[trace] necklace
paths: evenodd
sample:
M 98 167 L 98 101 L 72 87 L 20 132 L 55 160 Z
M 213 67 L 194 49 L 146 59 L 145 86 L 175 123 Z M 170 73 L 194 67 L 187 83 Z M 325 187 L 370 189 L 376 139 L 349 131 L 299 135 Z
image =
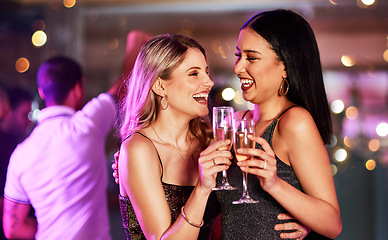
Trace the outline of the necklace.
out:
M 192 142 L 191 140 L 188 148 L 186 151 L 184 151 L 180 150 L 177 146 L 174 146 L 174 145 L 167 142 L 163 141 L 157 133 L 153 126 L 150 127 L 153 129 L 153 130 L 155 134 L 158 138 L 163 144 L 166 144 L 174 148 L 180 157 L 184 160 L 187 158 L 180 153 L 181 152 L 183 152 L 185 154 L 190 150 L 192 143 Z

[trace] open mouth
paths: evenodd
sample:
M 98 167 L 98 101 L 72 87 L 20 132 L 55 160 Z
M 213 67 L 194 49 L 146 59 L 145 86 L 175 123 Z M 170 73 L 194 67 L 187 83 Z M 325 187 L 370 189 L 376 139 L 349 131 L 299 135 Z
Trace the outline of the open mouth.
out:
M 249 89 L 253 86 L 254 82 L 253 80 L 245 79 L 241 79 L 240 81 L 241 85 L 242 83 L 241 88 L 244 92 L 245 91 Z
M 194 100 L 198 102 L 199 103 L 203 103 L 201 104 L 207 103 L 208 95 L 208 93 L 200 93 L 193 95 Z

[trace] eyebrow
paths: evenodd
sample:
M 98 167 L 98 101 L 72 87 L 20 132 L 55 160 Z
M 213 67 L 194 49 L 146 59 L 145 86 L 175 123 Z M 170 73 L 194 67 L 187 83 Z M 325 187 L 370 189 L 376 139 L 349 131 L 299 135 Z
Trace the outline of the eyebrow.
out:
M 201 67 L 193 66 L 195 67 L 191 67 L 185 71 L 187 72 L 194 69 L 195 70 L 201 70 Z M 206 66 L 205 70 L 209 70 L 209 66 Z
M 260 54 L 261 56 L 261 52 L 254 50 L 243 50 L 244 53 L 253 53 Z M 239 48 L 236 46 L 237 51 L 240 51 L 241 52 Z

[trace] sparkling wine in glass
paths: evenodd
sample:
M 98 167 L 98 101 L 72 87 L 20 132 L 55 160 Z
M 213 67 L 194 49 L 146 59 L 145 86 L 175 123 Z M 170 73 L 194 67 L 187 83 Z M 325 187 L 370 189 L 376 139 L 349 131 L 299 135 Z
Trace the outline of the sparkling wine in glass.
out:
M 230 145 L 219 149 L 220 150 L 225 150 L 230 151 L 232 145 L 233 139 L 233 127 L 234 111 L 233 107 L 227 106 L 223 106 L 219 107 L 213 107 L 213 120 L 212 124 L 214 137 L 216 141 L 224 140 L 229 139 L 230 141 Z M 230 185 L 227 178 L 227 173 L 225 169 L 222 173 L 222 179 L 221 184 L 217 187 L 213 188 L 213 190 L 236 190 L 237 188 Z
M 252 119 L 235 119 L 233 123 L 234 137 L 233 146 L 234 144 L 234 151 L 238 162 L 239 161 L 246 161 L 251 159 L 253 157 L 250 155 L 237 154 L 237 149 L 242 148 L 255 148 L 255 142 L 247 138 L 250 135 L 255 135 L 255 125 Z M 243 176 L 243 192 L 242 197 L 238 200 L 233 202 L 233 204 L 257 203 L 260 201 L 255 200 L 250 197 L 248 191 L 248 185 L 247 178 L 248 174 L 246 172 L 242 172 Z

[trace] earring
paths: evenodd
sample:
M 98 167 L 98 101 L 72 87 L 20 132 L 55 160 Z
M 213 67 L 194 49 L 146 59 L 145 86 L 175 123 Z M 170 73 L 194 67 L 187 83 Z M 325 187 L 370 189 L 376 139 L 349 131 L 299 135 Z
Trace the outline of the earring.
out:
M 285 79 L 283 76 L 283 80 L 278 91 L 278 93 L 280 96 L 284 96 L 288 93 L 289 89 L 289 83 L 286 77 Z M 286 86 L 286 87 L 284 86 L 285 84 Z
M 164 98 L 164 97 L 161 97 L 160 104 L 162 110 L 166 110 L 168 107 L 168 100 L 167 96 L 165 96 L 166 101 L 166 105 L 167 106 L 163 107 L 163 103 L 162 102 Z

